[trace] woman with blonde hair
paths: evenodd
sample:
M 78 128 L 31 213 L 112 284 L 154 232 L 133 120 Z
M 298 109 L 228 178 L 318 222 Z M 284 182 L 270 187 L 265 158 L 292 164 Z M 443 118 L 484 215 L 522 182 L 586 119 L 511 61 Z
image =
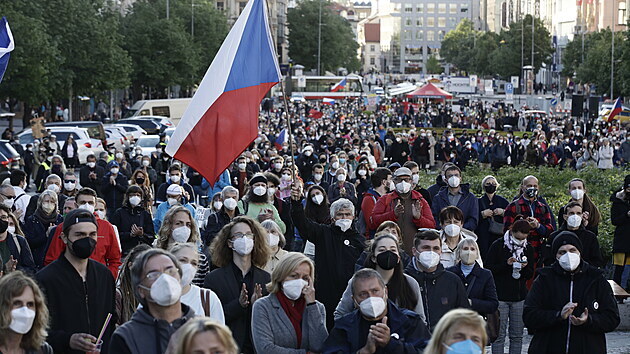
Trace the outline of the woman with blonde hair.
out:
M 271 274 L 280 261 L 286 256 L 290 253 L 283 249 L 286 244 L 286 240 L 280 228 L 275 221 L 269 219 L 262 222 L 261 225 L 267 232 L 267 241 L 270 248 L 271 249 L 270 256 L 264 269 L 266 271 Z
M 485 347 L 488 343 L 488 339 L 485 327 L 485 320 L 475 311 L 467 309 L 453 309 L 447 313 L 441 318 L 436 326 L 430 341 L 423 354 L 471 353 L 485 353 Z
M 255 219 L 245 216 L 238 216 L 220 230 L 209 246 L 213 264 L 220 268 L 214 270 L 206 276 L 203 287 L 213 290 L 218 296 L 221 301 L 225 315 L 225 321 L 232 331 L 241 353 L 254 353 L 254 349 L 251 339 L 251 306 L 259 299 L 268 294 L 263 285 L 270 281 L 270 275 L 263 270 L 271 252 L 267 240 L 266 232 Z
M 212 353 L 239 354 L 238 348 L 232 336 L 232 333 L 228 327 L 217 322 L 207 317 L 197 317 L 188 321 L 172 336 L 167 349 L 166 354 L 177 354 Z
M 252 337 L 255 349 L 260 353 L 283 353 L 290 351 L 322 352 L 323 344 L 327 337 L 325 306 L 315 299 L 314 278 L 314 266 L 311 260 L 301 253 L 291 253 L 281 260 L 271 275 L 271 282 L 266 286 L 270 294 L 256 302 L 253 307 L 252 322 Z
M 199 253 L 193 243 L 175 243 L 170 246 L 169 250 L 177 259 L 181 263 L 182 273 L 181 282 L 182 288 L 180 301 L 192 309 L 196 315 L 209 317 L 222 324 L 225 324 L 224 312 L 220 301 L 216 294 L 211 290 L 202 288 L 191 283 L 199 267 Z
M 54 349 L 46 342 L 49 314 L 42 291 L 33 279 L 27 276 L 22 271 L 16 271 L 0 278 L 0 353 L 21 353 L 32 354 L 37 353 L 52 354 Z
M 159 230 L 157 233 L 157 238 L 154 244 L 155 247 L 167 250 L 174 243 L 189 243 L 193 244 L 198 248 L 201 244 L 199 230 L 195 219 L 190 211 L 185 207 L 180 205 L 171 207 L 166 214 Z M 199 267 L 192 282 L 196 285 L 202 286 L 205 277 L 208 273 L 210 269 L 208 258 L 201 250 L 198 250 L 199 256 Z

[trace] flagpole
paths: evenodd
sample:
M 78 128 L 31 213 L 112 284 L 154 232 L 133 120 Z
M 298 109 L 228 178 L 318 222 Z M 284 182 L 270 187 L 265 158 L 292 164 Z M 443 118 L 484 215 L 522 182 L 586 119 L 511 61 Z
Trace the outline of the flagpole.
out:
M 292 180 L 295 182 L 295 168 L 296 164 L 295 159 L 295 154 L 293 144 L 293 134 L 290 120 L 290 116 L 285 89 L 286 80 L 286 76 L 281 78 L 281 91 L 286 114 L 288 135 L 289 144 L 291 155 L 292 166 L 291 171 Z M 265 2 L 267 13 L 267 23 L 269 27 L 270 33 L 274 34 L 269 18 L 271 13 L 269 5 L 268 0 L 264 0 Z M 272 34 L 271 38 L 274 43 L 274 47 L 273 49 L 277 59 L 278 59 L 276 38 Z M 290 66 L 288 70 L 291 70 Z

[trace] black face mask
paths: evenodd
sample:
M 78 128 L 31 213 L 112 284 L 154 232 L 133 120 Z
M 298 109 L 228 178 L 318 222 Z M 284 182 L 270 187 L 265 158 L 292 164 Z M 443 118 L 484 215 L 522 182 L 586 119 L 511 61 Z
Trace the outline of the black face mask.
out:
M 527 198 L 533 198 L 537 197 L 538 193 L 538 189 L 536 188 L 530 187 L 532 188 L 527 188 L 524 193 Z
M 8 222 L 9 221 L 0 219 L 0 233 L 4 233 L 7 229 L 8 227 Z
M 92 254 L 96 246 L 97 241 L 89 237 L 86 237 L 70 243 L 71 247 L 70 249 L 73 255 L 81 259 L 85 259 L 89 258 Z
M 136 182 L 139 185 L 143 185 L 145 181 L 145 179 L 143 178 L 138 178 L 137 177 Z
M 399 258 L 397 254 L 392 251 L 388 250 L 377 255 L 376 258 L 376 262 L 378 266 L 385 270 L 390 270 L 394 268 L 398 263 L 399 262 Z
M 492 193 L 496 192 L 497 186 L 495 185 L 487 185 L 483 187 L 487 194 L 494 194 Z

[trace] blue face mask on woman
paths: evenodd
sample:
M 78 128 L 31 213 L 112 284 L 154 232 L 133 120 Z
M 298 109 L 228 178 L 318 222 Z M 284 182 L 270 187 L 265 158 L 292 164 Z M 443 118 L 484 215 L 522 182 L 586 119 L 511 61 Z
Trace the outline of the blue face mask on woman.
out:
M 481 354 L 482 351 L 478 344 L 469 339 L 467 340 L 454 343 L 449 346 L 445 344 L 444 345 L 447 349 L 446 354 Z

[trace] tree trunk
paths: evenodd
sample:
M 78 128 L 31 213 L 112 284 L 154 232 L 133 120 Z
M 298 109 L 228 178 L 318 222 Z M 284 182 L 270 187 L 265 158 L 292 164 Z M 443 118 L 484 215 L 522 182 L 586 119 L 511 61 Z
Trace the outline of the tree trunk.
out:
M 70 88 L 69 93 L 69 100 L 68 107 L 69 111 L 68 118 L 69 121 L 73 121 L 73 104 L 72 106 L 73 100 L 73 92 L 72 88 Z

